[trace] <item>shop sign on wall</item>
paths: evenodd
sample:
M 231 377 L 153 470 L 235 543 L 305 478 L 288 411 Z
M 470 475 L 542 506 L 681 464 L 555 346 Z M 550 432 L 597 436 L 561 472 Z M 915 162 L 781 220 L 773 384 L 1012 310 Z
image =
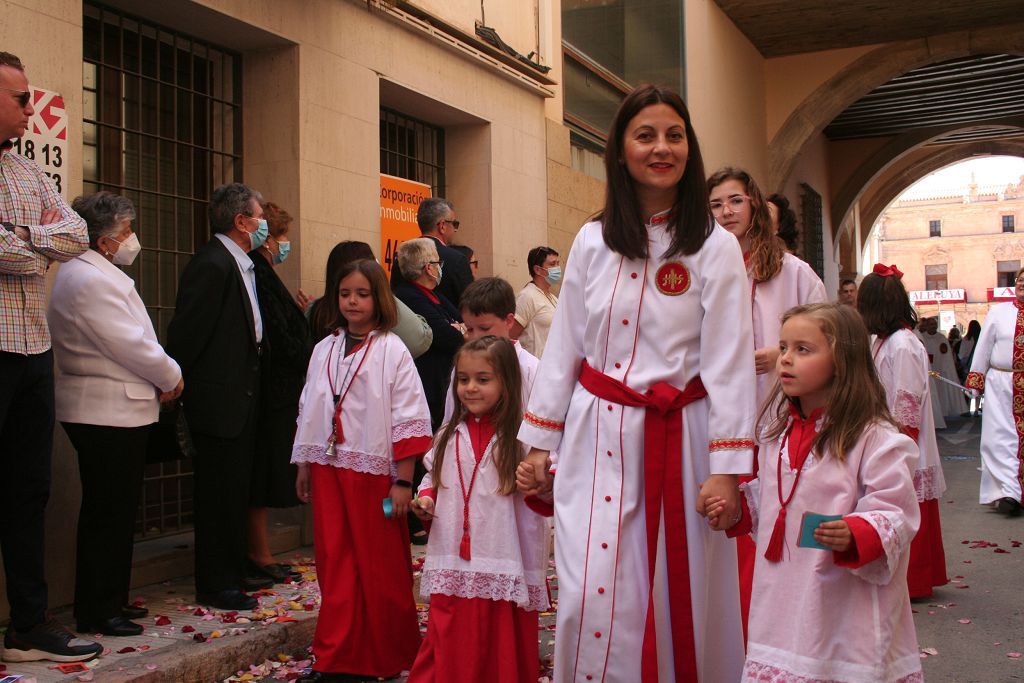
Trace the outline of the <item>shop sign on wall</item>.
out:
M 35 112 L 30 119 L 24 137 L 14 141 L 13 151 L 36 162 L 53 181 L 58 191 L 67 199 L 67 170 L 68 166 L 67 149 L 67 135 L 68 119 L 62 96 L 58 93 L 30 85 L 32 93 L 32 101 Z
M 421 183 L 381 173 L 380 182 L 380 211 L 382 264 L 389 276 L 393 267 L 397 267 L 396 253 L 401 243 L 421 236 L 416 217 L 420 203 L 431 196 L 431 187 Z

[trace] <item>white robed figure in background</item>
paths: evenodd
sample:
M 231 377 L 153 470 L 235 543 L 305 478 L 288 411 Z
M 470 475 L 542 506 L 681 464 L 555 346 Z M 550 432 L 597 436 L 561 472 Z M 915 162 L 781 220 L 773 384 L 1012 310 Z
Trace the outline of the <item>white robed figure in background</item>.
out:
M 938 331 L 938 318 L 923 318 L 920 324 L 920 337 L 928 354 L 932 370 L 944 379 L 959 386 L 959 379 L 956 370 L 952 347 L 944 333 Z M 933 400 L 938 406 L 943 416 L 956 417 L 965 411 L 967 406 L 963 393 L 954 386 L 933 378 L 932 383 Z
M 547 479 L 547 450 L 559 449 L 554 495 L 559 602 L 554 672 L 555 681 L 736 681 L 744 661 L 734 543 L 713 533 L 695 509 L 708 495 L 728 496 L 731 515 L 739 512 L 736 476 L 751 471 L 754 380 L 749 291 L 738 242 L 710 219 L 699 149 L 683 102 L 674 92 L 643 85 L 625 99 L 613 125 L 606 154 L 609 189 L 602 219 L 585 224 L 574 241 L 552 329 L 538 375 L 544 378 L 544 387 L 533 392 L 519 437 L 534 449 L 520 467 L 520 486 L 527 491 Z
M 982 464 L 980 504 L 996 503 L 998 511 L 1014 516 L 1020 514 L 1024 481 L 1024 268 L 1017 272 L 1015 286 L 1016 302 L 993 305 L 986 318 L 974 352 L 967 384 L 968 388 L 985 393 L 986 399 L 982 422 L 981 452 Z

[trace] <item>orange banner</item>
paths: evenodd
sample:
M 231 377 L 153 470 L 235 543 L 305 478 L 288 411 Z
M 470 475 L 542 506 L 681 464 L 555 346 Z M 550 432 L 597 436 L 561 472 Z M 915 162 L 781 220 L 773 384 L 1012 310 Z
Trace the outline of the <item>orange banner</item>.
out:
M 419 205 L 425 199 L 431 197 L 431 189 L 428 185 L 388 175 L 380 174 L 380 215 L 382 264 L 390 277 L 392 265 L 397 265 L 396 252 L 401 243 L 421 236 L 416 220 Z

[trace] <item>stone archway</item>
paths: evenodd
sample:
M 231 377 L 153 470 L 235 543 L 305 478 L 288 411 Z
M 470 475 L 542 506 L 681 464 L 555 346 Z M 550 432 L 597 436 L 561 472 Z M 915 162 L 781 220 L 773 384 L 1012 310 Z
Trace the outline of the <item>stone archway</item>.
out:
M 938 35 L 927 38 L 887 44 L 859 58 L 840 71 L 813 92 L 790 114 L 769 145 L 769 188 L 783 188 L 803 148 L 846 108 L 873 89 L 906 72 L 922 66 L 960 57 L 988 54 L 1009 54 L 1024 55 L 1024 23 Z

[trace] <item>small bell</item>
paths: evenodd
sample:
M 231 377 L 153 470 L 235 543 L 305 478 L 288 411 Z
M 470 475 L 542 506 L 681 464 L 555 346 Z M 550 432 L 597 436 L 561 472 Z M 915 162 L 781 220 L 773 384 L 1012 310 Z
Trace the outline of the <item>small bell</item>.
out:
M 336 439 L 335 434 L 332 432 L 328 439 L 327 446 L 325 451 L 325 455 L 331 457 L 335 455 L 335 451 Z

